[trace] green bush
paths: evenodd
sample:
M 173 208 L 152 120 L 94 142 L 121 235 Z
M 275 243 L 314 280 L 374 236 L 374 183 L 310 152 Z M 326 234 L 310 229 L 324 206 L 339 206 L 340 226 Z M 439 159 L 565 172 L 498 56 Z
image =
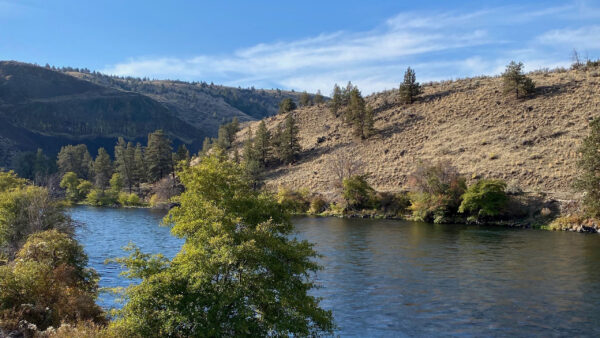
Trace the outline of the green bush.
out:
M 463 200 L 459 208 L 459 213 L 468 213 L 471 215 L 468 219 L 475 220 L 481 217 L 492 216 L 497 216 L 505 206 L 508 200 L 505 190 L 507 185 L 503 180 L 493 180 L 483 179 L 468 187 L 467 191 L 462 196 Z
M 308 212 L 310 207 L 310 203 L 309 194 L 307 190 L 301 190 L 295 191 L 290 189 L 279 187 L 277 195 L 277 199 L 278 203 L 291 212 L 299 214 Z
M 410 200 L 406 193 L 394 193 L 382 192 L 377 194 L 376 198 L 378 206 L 384 213 L 388 214 L 399 215 L 405 212 L 409 208 L 410 204 Z
M 343 180 L 343 197 L 347 203 L 348 207 L 351 209 L 357 210 L 373 208 L 375 200 L 375 190 L 370 186 L 366 180 L 368 175 L 354 175 Z
M 143 205 L 138 195 L 134 193 L 130 193 L 120 192 L 118 196 L 118 201 L 120 205 L 125 206 L 138 206 Z
M 446 223 L 449 217 L 452 213 L 449 209 L 449 202 L 447 196 L 440 194 L 433 194 L 421 192 L 409 194 L 411 204 L 409 208 L 412 212 L 412 219 L 416 221 L 439 223 Z
M 310 201 L 310 206 L 309 213 L 312 214 L 319 214 L 323 212 L 327 209 L 328 204 L 322 196 L 318 195 L 315 195 Z
M 107 190 L 104 191 L 99 189 L 92 189 L 88 194 L 85 201 L 86 204 L 94 206 L 108 206 L 115 205 L 118 200 L 118 195 L 111 191 Z

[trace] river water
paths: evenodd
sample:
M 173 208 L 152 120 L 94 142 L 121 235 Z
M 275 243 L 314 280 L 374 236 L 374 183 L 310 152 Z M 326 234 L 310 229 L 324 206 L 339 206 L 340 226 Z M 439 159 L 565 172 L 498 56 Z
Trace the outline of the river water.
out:
M 435 225 L 400 221 L 299 217 L 293 219 L 298 237 L 315 243 L 323 269 L 315 277 L 321 287 L 313 292 L 323 298 L 322 306 L 333 311 L 339 336 L 350 336 L 600 336 L 600 235 L 459 225 Z M 183 241 L 170 236 L 169 229 L 157 225 L 164 214 L 145 209 L 118 209 L 79 207 L 71 209 L 71 216 L 84 224 L 78 230 L 77 235 L 90 259 L 90 265 L 100 273 L 102 287 L 128 286 L 129 281 L 119 276 L 120 268 L 115 264 L 103 264 L 106 259 L 125 255 L 121 248 L 131 241 L 147 252 L 160 252 L 171 258 L 177 253 Z M 113 295 L 103 294 L 98 303 L 106 308 L 118 306 Z

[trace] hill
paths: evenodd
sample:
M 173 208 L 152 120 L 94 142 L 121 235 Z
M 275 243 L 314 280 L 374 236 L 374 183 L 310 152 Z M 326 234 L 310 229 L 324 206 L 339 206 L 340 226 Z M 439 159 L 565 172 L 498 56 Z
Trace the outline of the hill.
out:
M 275 114 L 280 100 L 285 97 L 298 98 L 298 93 L 274 90 L 239 89 L 203 83 L 190 83 L 178 81 L 153 81 L 134 78 L 119 78 L 79 69 L 42 67 L 35 65 L 12 61 L 0 61 L 0 166 L 10 166 L 14 155 L 22 151 L 34 151 L 41 147 L 47 154 L 56 154 L 62 145 L 84 143 L 94 155 L 97 148 L 102 146 L 111 152 L 117 138 L 122 137 L 133 142 L 144 141 L 148 133 L 162 128 L 176 145 L 184 143 L 194 152 L 200 149 L 204 137 L 216 137 L 219 125 L 236 117 L 243 121 L 250 121 Z
M 65 73 L 103 86 L 142 94 L 162 103 L 172 111 L 177 117 L 202 131 L 207 136 L 216 137 L 219 125 L 236 117 L 241 121 L 252 121 L 277 114 L 279 102 L 284 98 L 290 97 L 298 101 L 300 93 L 289 91 L 248 88 L 237 88 L 199 82 L 190 82 L 167 80 L 153 80 L 130 77 L 120 77 L 105 75 L 97 72 L 68 68 L 63 68 Z
M 303 151 L 298 162 L 293 165 L 273 168 L 266 173 L 266 185 L 273 188 L 281 185 L 293 189 L 305 188 L 332 197 L 336 195 L 332 168 L 339 157 L 362 162 L 364 172 L 370 174 L 369 182 L 379 191 L 397 191 L 407 189 L 407 178 L 420 161 L 448 160 L 470 179 L 478 177 L 499 178 L 520 186 L 524 191 L 543 192 L 566 198 L 572 195 L 571 185 L 576 172 L 577 149 L 588 130 L 588 123 L 592 118 L 600 116 L 600 69 L 543 71 L 528 74 L 536 82 L 536 93 L 532 98 L 519 100 L 502 94 L 502 79 L 498 77 L 481 77 L 424 84 L 424 92 L 418 102 L 408 105 L 399 103 L 397 90 L 374 94 L 365 99 L 376 113 L 376 135 L 367 140 L 361 141 L 352 136 L 351 128 L 330 113 L 325 105 L 302 108 L 294 112 L 300 129 L 299 136 Z M 268 128 L 272 129 L 283 120 L 284 116 L 266 118 Z M 237 136 L 241 143 L 247 136 L 247 125 Z M 256 131 L 256 122 L 247 124 Z

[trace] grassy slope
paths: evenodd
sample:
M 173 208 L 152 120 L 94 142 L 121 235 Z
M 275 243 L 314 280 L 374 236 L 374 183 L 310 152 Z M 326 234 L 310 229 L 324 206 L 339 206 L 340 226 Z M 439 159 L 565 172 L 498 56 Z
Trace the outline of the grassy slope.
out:
M 588 121 L 600 115 L 600 69 L 585 71 L 573 71 L 529 74 L 537 84 L 537 95 L 530 99 L 520 100 L 502 96 L 502 78 L 485 77 L 435 83 L 424 86 L 424 93 L 420 101 L 412 105 L 398 104 L 395 92 L 391 91 L 370 95 L 366 100 L 377 112 L 375 126 L 378 132 L 372 139 L 361 141 L 354 138 L 349 127 L 334 118 L 324 105 L 296 110 L 301 142 L 304 152 L 296 165 L 276 168 L 267 173 L 266 184 L 272 188 L 281 185 L 291 188 L 305 188 L 331 196 L 335 196 L 331 166 L 334 156 L 346 156 L 363 160 L 365 172 L 371 173 L 370 183 L 379 191 L 396 191 L 406 188 L 407 178 L 419 160 L 449 159 L 467 178 L 482 177 L 501 178 L 518 184 L 526 191 L 543 191 L 560 198 L 570 198 L 572 194 L 571 184 L 576 171 L 577 149 L 583 137 L 587 135 Z M 284 119 L 282 115 L 265 119 L 271 129 Z M 243 129 L 238 136 L 239 141 L 244 139 L 248 129 Z M 326 142 L 317 143 L 318 137 L 326 137 Z M 256 131 L 256 122 L 248 124 Z

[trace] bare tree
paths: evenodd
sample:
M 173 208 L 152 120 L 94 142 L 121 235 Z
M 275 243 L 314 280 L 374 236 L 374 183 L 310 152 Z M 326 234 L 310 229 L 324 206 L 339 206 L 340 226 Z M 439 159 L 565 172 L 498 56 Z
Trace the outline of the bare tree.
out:
M 353 157 L 337 154 L 331 157 L 330 164 L 330 169 L 333 175 L 336 179 L 334 184 L 337 189 L 342 187 L 343 180 L 352 176 L 357 175 L 362 173 L 364 164 L 361 160 Z

